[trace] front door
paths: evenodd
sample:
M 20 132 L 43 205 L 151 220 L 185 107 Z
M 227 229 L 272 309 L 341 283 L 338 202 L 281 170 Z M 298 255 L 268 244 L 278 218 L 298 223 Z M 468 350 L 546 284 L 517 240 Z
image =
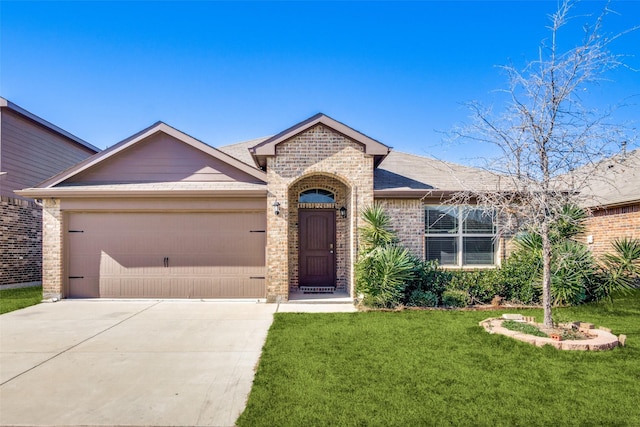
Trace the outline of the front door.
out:
M 335 286 L 335 236 L 336 212 L 332 209 L 299 209 L 299 286 Z

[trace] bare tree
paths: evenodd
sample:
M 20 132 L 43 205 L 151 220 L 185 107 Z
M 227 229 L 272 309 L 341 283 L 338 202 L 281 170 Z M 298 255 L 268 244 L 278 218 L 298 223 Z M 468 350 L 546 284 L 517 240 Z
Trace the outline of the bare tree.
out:
M 511 65 L 501 67 L 508 79 L 508 87 L 503 91 L 508 99 L 503 113 L 497 115 L 477 103 L 469 103 L 474 121 L 466 128 L 455 131 L 457 136 L 497 146 L 500 154 L 494 159 L 488 159 L 485 168 L 500 177 L 496 191 L 481 191 L 470 189 L 456 194 L 452 201 L 459 203 L 468 203 L 472 201 L 497 211 L 503 229 L 526 229 L 541 235 L 543 264 L 542 293 L 545 326 L 552 326 L 551 305 L 551 274 L 552 246 L 550 238 L 550 227 L 562 214 L 562 206 L 579 201 L 581 189 L 587 184 L 587 178 L 592 179 L 600 173 L 601 160 L 621 152 L 635 133 L 621 126 L 610 124 L 613 109 L 603 111 L 588 107 L 582 97 L 594 85 L 605 79 L 610 71 L 624 65 L 623 56 L 612 54 L 610 44 L 625 33 L 606 35 L 603 30 L 603 20 L 611 11 L 607 5 L 591 25 L 585 25 L 583 37 L 579 44 L 570 48 L 560 48 L 559 37 L 571 19 L 574 1 L 564 0 L 550 17 L 550 38 L 541 44 L 538 58 L 521 69 Z

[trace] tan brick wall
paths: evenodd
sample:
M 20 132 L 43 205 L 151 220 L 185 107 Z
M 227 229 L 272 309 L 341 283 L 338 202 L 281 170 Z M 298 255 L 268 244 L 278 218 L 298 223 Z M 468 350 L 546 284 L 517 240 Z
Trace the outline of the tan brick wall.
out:
M 423 202 L 419 199 L 376 199 L 376 203 L 382 206 L 391 219 L 391 228 L 396 232 L 400 244 L 416 256 L 422 259 L 424 254 L 425 215 Z
M 582 239 L 592 251 L 595 256 L 599 256 L 607 252 L 612 252 L 611 243 L 617 238 L 629 237 L 630 238 L 640 238 L 640 205 L 629 206 L 598 210 L 593 212 L 592 216 L 587 221 L 587 226 L 586 231 Z M 587 243 L 587 236 L 592 236 L 593 240 L 591 244 Z
M 42 217 L 41 208 L 33 202 L 6 196 L 0 196 L 0 286 L 27 283 L 41 282 L 42 278 Z
M 43 267 L 42 274 L 43 294 L 44 298 L 55 297 L 59 298 L 63 296 L 63 287 L 64 283 L 63 276 L 63 232 L 64 228 L 63 217 L 60 207 L 60 200 L 54 199 L 44 199 L 43 202 Z
M 288 299 L 289 289 L 295 290 L 297 286 L 297 197 L 302 188 L 334 188 L 338 199 L 336 205 L 343 201 L 349 213 L 346 220 L 337 219 L 337 237 L 344 240 L 335 242 L 338 247 L 344 246 L 337 255 L 337 285 L 345 288 L 351 295 L 353 284 L 352 260 L 356 258 L 357 238 L 351 238 L 357 229 L 359 214 L 362 208 L 373 203 L 373 158 L 365 154 L 362 145 L 320 124 L 276 146 L 276 155 L 267 159 L 268 204 L 267 223 L 267 301 L 275 301 L 279 299 Z M 280 204 L 281 215 L 275 215 L 271 205 L 277 200 Z

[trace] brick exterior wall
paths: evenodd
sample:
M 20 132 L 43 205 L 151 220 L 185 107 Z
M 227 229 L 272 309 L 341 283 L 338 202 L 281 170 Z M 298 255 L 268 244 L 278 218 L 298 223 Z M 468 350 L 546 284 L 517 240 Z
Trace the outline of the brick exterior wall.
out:
M 376 203 L 382 206 L 391 219 L 391 228 L 396 232 L 400 244 L 406 248 L 417 257 L 424 258 L 425 213 L 424 204 L 421 199 L 376 199 Z
M 55 199 L 43 199 L 43 229 L 43 266 L 42 273 L 43 295 L 45 299 L 53 297 L 60 298 L 64 295 L 63 288 L 64 284 L 63 275 L 63 232 L 64 228 L 62 212 L 60 208 L 60 201 Z
M 4 196 L 0 196 L 0 252 L 2 256 L 0 260 L 0 286 L 42 282 L 42 223 L 41 208 L 31 201 Z
M 336 219 L 337 273 L 337 286 L 353 294 L 353 281 L 352 260 L 356 259 L 358 218 L 362 208 L 373 203 L 373 158 L 365 154 L 362 145 L 320 124 L 276 146 L 276 155 L 267 159 L 268 204 L 267 219 L 267 301 L 288 300 L 290 289 L 295 291 L 298 285 L 297 266 L 298 240 L 297 231 L 298 193 L 307 188 L 323 188 L 336 192 L 336 206 L 343 202 L 348 211 L 347 220 Z M 280 204 L 281 215 L 275 215 L 271 206 L 277 200 Z
M 616 238 L 622 238 L 627 237 L 640 239 L 640 204 L 635 205 L 597 210 L 593 212 L 591 217 L 587 221 L 587 226 L 583 237 L 584 241 L 590 248 L 595 256 L 599 256 L 604 253 L 612 251 L 611 244 Z M 589 244 L 587 240 L 587 236 L 592 236 L 594 242 Z

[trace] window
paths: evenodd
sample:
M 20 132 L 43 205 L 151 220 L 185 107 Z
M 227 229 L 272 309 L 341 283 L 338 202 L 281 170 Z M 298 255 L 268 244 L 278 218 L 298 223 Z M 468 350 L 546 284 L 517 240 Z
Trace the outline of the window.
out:
M 311 189 L 300 193 L 299 200 L 300 203 L 335 203 L 335 197 L 333 193 L 327 190 L 319 189 Z
M 437 205 L 427 205 L 425 209 L 425 256 L 427 260 L 437 260 L 441 266 L 451 266 L 493 265 L 495 261 L 495 244 L 496 228 L 493 214 L 482 209 L 470 207 L 447 206 Z

